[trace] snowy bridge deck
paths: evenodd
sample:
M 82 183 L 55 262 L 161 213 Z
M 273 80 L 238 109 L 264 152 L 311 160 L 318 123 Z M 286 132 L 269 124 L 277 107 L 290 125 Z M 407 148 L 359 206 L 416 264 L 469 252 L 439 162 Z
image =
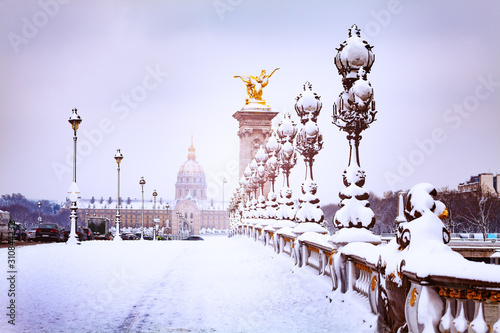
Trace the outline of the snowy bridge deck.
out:
M 331 281 L 325 276 L 319 276 L 312 268 L 300 269 L 285 255 L 276 254 L 271 247 L 266 247 L 245 237 L 229 238 L 222 236 L 210 236 L 203 242 L 150 242 L 128 241 L 119 243 L 102 241 L 83 242 L 79 247 L 62 244 L 46 244 L 16 249 L 17 268 L 16 285 L 16 327 L 9 325 L 6 318 L 0 320 L 0 332 L 117 332 L 177 331 L 254 332 L 371 332 L 375 316 L 370 313 L 369 304 L 356 293 L 343 294 L 331 291 Z M 7 302 L 7 284 L 1 283 L 2 305 Z M 7 257 L 7 249 L 0 249 L 1 256 Z

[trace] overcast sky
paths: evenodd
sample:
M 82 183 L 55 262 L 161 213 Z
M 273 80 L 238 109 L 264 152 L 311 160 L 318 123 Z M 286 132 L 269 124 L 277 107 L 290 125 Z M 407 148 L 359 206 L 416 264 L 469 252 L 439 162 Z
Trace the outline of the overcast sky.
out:
M 274 111 L 294 113 L 294 102 L 305 81 L 310 81 L 324 103 L 318 122 L 325 141 L 324 148 L 317 156 L 314 173 L 322 203 L 338 202 L 338 192 L 343 187 L 341 174 L 348 162 L 348 144 L 344 134 L 331 123 L 332 105 L 342 89 L 341 80 L 332 60 L 354 22 L 360 27 L 362 36 L 373 46 L 376 59 L 368 78 L 374 89 L 378 119 L 364 132 L 360 147 L 361 164 L 367 173 L 366 189 L 381 195 L 386 191 L 410 188 L 422 181 L 452 188 L 480 172 L 500 172 L 500 113 L 500 44 L 499 1 L 271 1 L 240 0 L 178 1 L 85 1 L 51 0 L 29 1 L 0 1 L 0 154 L 0 194 L 23 193 L 27 198 L 64 200 L 72 180 L 72 132 L 68 119 L 75 106 L 83 120 L 79 130 L 77 181 L 82 197 L 116 197 L 117 175 L 114 154 L 119 147 L 124 155 L 121 171 L 121 193 L 123 197 L 140 198 L 140 176 L 146 177 L 146 198 L 156 189 L 160 197 L 172 199 L 179 166 L 186 160 L 192 134 L 198 160 L 206 171 L 210 197 L 222 200 L 222 176 L 230 180 L 225 186 L 226 201 L 238 178 L 238 123 L 231 115 L 243 107 L 246 96 L 245 84 L 233 75 L 254 75 L 280 67 L 264 90 L 263 97 Z M 292 174 L 292 183 L 297 195 L 304 175 L 303 161 L 301 157 Z

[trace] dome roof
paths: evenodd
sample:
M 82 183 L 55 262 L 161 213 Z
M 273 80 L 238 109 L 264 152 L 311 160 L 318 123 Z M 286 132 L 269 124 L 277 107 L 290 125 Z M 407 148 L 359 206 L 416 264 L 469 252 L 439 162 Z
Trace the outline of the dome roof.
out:
M 179 176 L 183 175 L 190 176 L 203 176 L 205 175 L 204 171 L 202 167 L 198 161 L 196 161 L 195 149 L 193 145 L 193 142 L 191 142 L 191 146 L 188 149 L 189 153 L 188 154 L 188 160 L 186 161 L 180 166 L 178 174 Z
M 179 169 L 178 175 L 188 175 L 193 176 L 204 175 L 204 171 L 202 167 L 197 161 L 193 159 L 194 160 L 188 160 L 183 163 Z

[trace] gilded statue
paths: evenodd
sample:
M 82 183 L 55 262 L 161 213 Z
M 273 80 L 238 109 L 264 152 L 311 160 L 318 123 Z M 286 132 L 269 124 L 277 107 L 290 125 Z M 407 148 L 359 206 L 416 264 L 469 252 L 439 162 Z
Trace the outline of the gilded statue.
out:
M 262 98 L 262 92 L 263 88 L 267 86 L 269 79 L 279 68 L 276 68 L 271 74 L 267 75 L 264 69 L 259 76 L 234 76 L 235 79 L 239 77 L 242 81 L 246 83 L 246 87 L 249 98 L 246 99 L 246 104 L 252 103 L 256 103 L 260 104 L 265 105 L 265 101 Z

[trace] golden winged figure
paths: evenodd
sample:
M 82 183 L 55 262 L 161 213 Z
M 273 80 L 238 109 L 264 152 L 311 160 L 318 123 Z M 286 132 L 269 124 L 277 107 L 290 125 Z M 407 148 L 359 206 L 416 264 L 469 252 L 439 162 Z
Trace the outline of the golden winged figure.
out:
M 246 87 L 249 98 L 246 99 L 246 104 L 252 103 L 256 103 L 265 105 L 265 101 L 262 98 L 262 92 L 263 88 L 267 86 L 269 79 L 279 68 L 275 68 L 271 74 L 267 75 L 265 70 L 262 70 L 260 75 L 256 77 L 257 76 L 248 76 L 244 75 L 238 76 L 234 76 L 234 78 L 239 78 L 246 83 Z

